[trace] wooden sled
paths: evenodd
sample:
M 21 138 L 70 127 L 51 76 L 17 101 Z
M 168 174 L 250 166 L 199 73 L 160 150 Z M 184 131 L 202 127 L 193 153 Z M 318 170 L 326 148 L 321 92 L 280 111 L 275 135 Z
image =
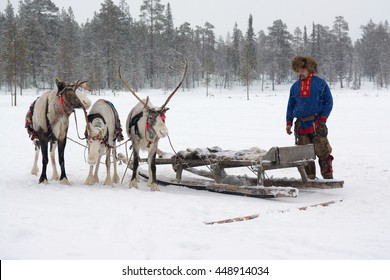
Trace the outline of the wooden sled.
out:
M 296 197 L 302 188 L 318 188 L 322 189 L 343 188 L 344 181 L 337 180 L 330 180 L 318 179 L 312 180 L 308 179 L 304 165 L 315 160 L 315 155 L 313 143 L 308 145 L 283 147 L 274 147 L 260 156 L 251 159 L 241 158 L 234 158 L 223 156 L 202 156 L 201 153 L 191 157 L 183 157 L 180 151 L 178 155 L 168 158 L 156 158 L 156 164 L 161 165 L 171 164 L 176 175 L 175 179 L 170 178 L 166 179 L 158 178 L 158 183 L 166 185 L 175 185 L 198 189 L 231 194 L 258 197 Z M 300 179 L 292 178 L 266 178 L 265 172 L 268 170 L 277 169 L 291 168 L 296 166 L 301 177 Z M 249 167 L 257 176 L 255 177 L 227 175 L 226 168 Z M 203 177 L 203 179 L 183 179 L 183 172 L 184 170 Z M 199 169 L 197 167 L 207 166 L 209 170 Z M 147 177 L 147 175 L 141 173 L 141 176 Z

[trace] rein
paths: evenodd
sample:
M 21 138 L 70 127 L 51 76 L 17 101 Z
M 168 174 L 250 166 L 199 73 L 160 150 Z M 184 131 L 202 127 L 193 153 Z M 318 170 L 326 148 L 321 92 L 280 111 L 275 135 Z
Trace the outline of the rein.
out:
M 147 134 L 149 133 L 147 133 L 150 129 L 150 127 L 148 123 L 146 123 L 145 128 L 144 132 L 145 131 L 144 135 L 145 133 L 145 138 L 148 142 L 148 143 L 147 147 L 150 148 L 150 145 L 158 142 L 160 138 L 158 137 L 156 132 L 155 132 L 153 128 L 154 134 L 156 135 L 156 139 L 157 140 L 153 141 L 149 139 L 148 138 Z
M 157 143 L 160 139 L 157 135 L 156 131 L 153 128 L 153 126 L 149 125 L 148 121 L 149 117 L 149 115 L 148 115 L 146 120 L 145 131 L 144 129 L 145 138 L 148 142 L 148 143 L 147 147 L 149 148 L 151 144 Z M 150 140 L 147 135 L 147 131 L 151 130 L 152 128 L 154 135 L 155 133 L 156 139 L 154 141 Z M 160 114 L 155 117 L 160 117 L 164 123 L 166 118 L 164 114 Z
M 83 137 L 85 138 L 80 137 L 78 129 L 78 123 L 76 113 L 76 111 L 74 111 L 75 122 L 77 135 L 80 140 L 84 140 L 87 138 Z

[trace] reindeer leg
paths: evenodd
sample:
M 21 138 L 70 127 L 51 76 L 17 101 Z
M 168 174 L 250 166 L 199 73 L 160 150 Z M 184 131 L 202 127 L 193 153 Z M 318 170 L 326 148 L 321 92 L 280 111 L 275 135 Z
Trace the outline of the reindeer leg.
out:
M 131 180 L 129 184 L 129 188 L 138 188 L 137 177 L 137 171 L 139 163 L 139 159 L 138 152 L 133 146 L 133 171 Z
M 99 154 L 96 164 L 95 171 L 93 177 L 93 182 L 95 183 L 99 183 L 98 170 L 99 170 L 101 157 Z
M 92 165 L 90 165 L 89 172 L 88 176 L 84 184 L 87 185 L 93 185 L 95 182 L 93 175 L 93 170 L 94 166 Z
M 153 191 L 159 191 L 156 178 L 156 160 L 155 162 L 156 157 L 156 153 L 157 145 L 156 147 L 150 150 L 148 154 L 149 170 L 149 174 L 148 185 L 151 189 Z
M 109 146 L 106 151 L 106 172 L 107 170 L 106 178 L 104 184 L 105 185 L 109 185 L 113 186 L 113 182 L 112 181 L 110 172 L 111 158 L 111 149 Z
M 51 180 L 58 181 L 59 179 L 59 177 L 58 172 L 56 167 L 55 152 L 57 146 L 56 142 L 50 142 L 50 160 L 52 165 L 52 169 L 53 171 Z
M 38 162 L 40 150 L 40 145 L 38 140 L 34 140 L 35 149 L 35 153 L 33 166 L 31 172 L 32 175 L 38 175 L 39 170 L 38 166 Z
M 113 161 L 114 172 L 113 175 L 113 182 L 115 183 L 119 183 L 120 179 L 118 174 L 117 171 L 117 157 L 115 144 L 114 143 L 114 148 L 112 149 Z
M 61 168 L 60 183 L 63 184 L 70 185 L 66 175 L 65 168 L 64 154 L 66 143 L 66 137 L 62 140 L 58 140 L 58 152 L 60 168 Z
M 42 183 L 47 184 L 48 182 L 46 174 L 47 167 L 48 161 L 48 141 L 41 141 L 41 145 L 42 161 L 42 170 L 41 175 L 39 181 L 39 183 Z

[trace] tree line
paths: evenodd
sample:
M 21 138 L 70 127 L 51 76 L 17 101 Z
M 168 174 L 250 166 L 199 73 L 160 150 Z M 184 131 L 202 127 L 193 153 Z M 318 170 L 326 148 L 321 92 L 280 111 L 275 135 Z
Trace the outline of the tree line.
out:
M 388 87 L 390 82 L 390 29 L 387 21 L 375 23 L 371 20 L 361 27 L 361 37 L 353 43 L 350 37 L 348 24 L 342 16 L 335 17 L 332 28 L 314 22 L 308 27 L 296 27 L 292 35 L 288 30 L 287 26 L 281 19 L 276 20 L 265 30 L 255 31 L 253 27 L 253 17 L 249 14 L 247 30 L 242 32 L 236 24 L 226 38 L 216 37 L 212 23 L 207 22 L 202 26 L 193 27 L 186 21 L 176 28 L 173 23 L 173 14 L 170 4 L 163 5 L 160 0 L 144 0 L 140 8 L 139 20 L 132 18 L 127 0 L 121 0 L 117 6 L 110 0 L 104 0 L 99 11 L 95 13 L 92 19 L 81 25 L 76 22 L 72 8 L 60 10 L 51 0 L 20 0 L 17 13 L 9 1 L 4 11 L 0 13 L 0 87 L 13 93 L 16 101 L 16 93 L 26 88 L 53 88 L 56 76 L 66 81 L 87 80 L 94 91 L 109 89 L 121 90 L 123 85 L 119 78 L 118 69 L 120 65 L 125 79 L 137 90 L 144 88 L 160 88 L 168 90 L 174 86 L 179 78 L 172 65 L 186 56 L 191 62 L 184 88 L 194 88 L 199 86 L 232 88 L 236 85 L 247 85 L 249 99 L 249 87 L 254 81 L 264 85 L 269 82 L 274 90 L 275 85 L 290 81 L 295 77 L 291 71 L 291 59 L 297 55 L 310 55 L 319 62 L 320 73 L 331 84 L 337 83 L 341 88 L 348 87 L 358 90 L 364 77 L 375 82 L 378 87 Z

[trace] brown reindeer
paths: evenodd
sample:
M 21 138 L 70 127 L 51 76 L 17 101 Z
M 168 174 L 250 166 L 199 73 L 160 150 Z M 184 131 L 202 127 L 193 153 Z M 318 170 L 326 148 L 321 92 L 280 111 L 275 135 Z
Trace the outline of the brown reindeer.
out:
M 39 179 L 39 183 L 47 183 L 47 177 L 46 172 L 48 161 L 48 146 L 50 142 L 50 154 L 53 170 L 52 180 L 59 180 L 64 184 L 69 184 L 66 174 L 65 169 L 64 153 L 66 144 L 69 121 L 69 117 L 76 108 L 83 108 L 88 109 L 91 105 L 91 100 L 77 88 L 83 88 L 89 90 L 86 86 L 86 81 L 82 82 L 70 83 L 64 82 L 56 79 L 57 90 L 47 91 L 34 101 L 26 117 L 26 127 L 31 138 L 34 142 L 35 146 L 35 158 L 33 167 L 31 173 L 37 176 L 38 172 L 37 162 L 39 155 L 39 150 L 41 150 L 42 156 L 42 171 Z M 56 168 L 54 152 L 58 144 L 58 153 L 61 175 L 59 176 Z

